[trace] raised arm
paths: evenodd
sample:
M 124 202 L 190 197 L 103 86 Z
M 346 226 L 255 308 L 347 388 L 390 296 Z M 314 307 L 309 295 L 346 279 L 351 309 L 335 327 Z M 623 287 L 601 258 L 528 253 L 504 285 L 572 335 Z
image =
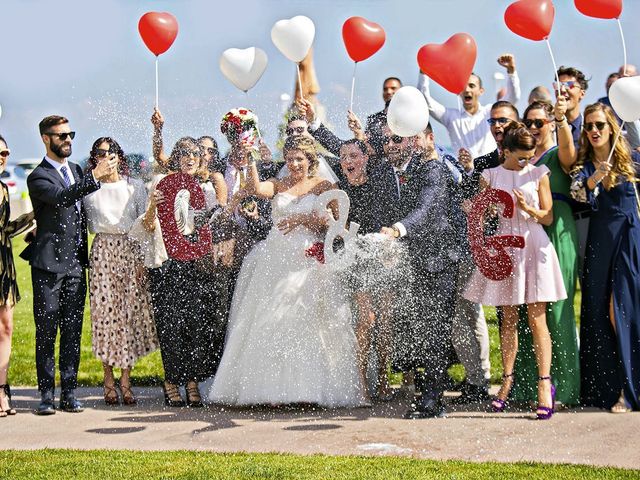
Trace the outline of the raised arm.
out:
M 154 160 L 163 167 L 166 167 L 168 163 L 168 158 L 165 153 L 163 147 L 163 140 L 162 131 L 164 123 L 164 119 L 160 111 L 156 108 L 154 108 L 154 112 L 151 118 L 154 130 L 152 141 L 153 155 Z
M 554 108 L 554 113 L 558 146 L 558 157 L 563 171 L 569 175 L 577 158 L 577 151 L 573 139 L 572 132 L 570 128 L 566 117 L 567 103 L 565 96 L 561 94 L 558 98 Z
M 248 195 L 254 195 L 260 198 L 269 199 L 273 197 L 276 193 L 276 184 L 277 180 L 273 179 L 265 181 L 260 181 L 258 172 L 255 160 L 253 159 L 249 162 L 248 169 L 248 173 L 246 185 L 246 191 Z
M 511 54 L 503 54 L 497 60 L 499 64 L 506 68 L 507 74 L 506 90 L 504 95 L 499 99 L 516 105 L 521 96 L 520 80 L 516 71 L 515 62 L 515 57 Z
M 431 97 L 430 92 L 430 82 L 428 76 L 422 72 L 419 73 L 417 88 L 422 92 L 423 96 L 424 95 L 428 105 L 430 114 L 437 122 L 443 123 L 446 112 L 446 108 L 441 104 Z

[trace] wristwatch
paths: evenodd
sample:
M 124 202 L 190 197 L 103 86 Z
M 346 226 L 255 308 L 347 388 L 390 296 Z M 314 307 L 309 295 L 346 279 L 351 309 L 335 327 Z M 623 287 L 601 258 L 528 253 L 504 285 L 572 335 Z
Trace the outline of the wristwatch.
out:
M 400 231 L 396 226 L 392 226 L 391 229 L 393 230 L 394 234 L 394 238 L 399 238 L 401 235 Z

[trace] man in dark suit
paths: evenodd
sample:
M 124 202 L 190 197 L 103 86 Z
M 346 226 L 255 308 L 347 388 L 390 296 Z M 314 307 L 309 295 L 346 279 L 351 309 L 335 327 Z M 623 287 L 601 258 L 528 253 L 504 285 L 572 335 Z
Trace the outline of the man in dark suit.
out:
M 395 336 L 394 369 L 406 372 L 413 371 L 418 395 L 405 418 L 422 418 L 442 416 L 444 412 L 442 398 L 447 379 L 448 354 L 451 340 L 451 319 L 453 315 L 457 269 L 460 256 L 459 233 L 453 219 L 454 200 L 451 189 L 451 172 L 434 147 L 433 134 L 429 126 L 425 132 L 415 137 L 403 138 L 393 134 L 386 126 L 383 144 L 386 159 L 370 177 L 375 184 L 377 203 L 373 206 L 382 227 L 380 232 L 407 244 L 413 276 L 408 286 L 411 290 L 411 305 L 402 305 L 395 319 Z
M 55 366 L 55 341 L 59 328 L 60 336 L 59 366 L 61 381 L 60 409 L 78 413 L 84 409 L 75 396 L 80 355 L 81 333 L 86 291 L 86 280 L 85 269 L 88 265 L 86 218 L 81 199 L 100 188 L 99 180 L 109 175 L 117 166 L 117 160 L 112 159 L 101 161 L 91 174 L 84 175 L 79 165 L 66 161 L 72 152 L 72 143 L 75 133 L 70 129 L 68 120 L 60 116 L 49 116 L 40 121 L 39 128 L 42 140 L 46 148 L 46 155 L 41 163 L 28 177 L 27 183 L 37 225 L 37 232 L 33 241 L 20 255 L 30 262 L 34 300 L 34 315 L 36 327 L 36 365 L 41 402 L 36 411 L 40 415 L 54 414 Z

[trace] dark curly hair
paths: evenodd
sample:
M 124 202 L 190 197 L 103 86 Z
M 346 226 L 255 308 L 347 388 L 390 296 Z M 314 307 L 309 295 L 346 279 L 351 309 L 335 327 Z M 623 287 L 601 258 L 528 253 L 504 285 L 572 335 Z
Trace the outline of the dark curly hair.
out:
M 127 160 L 123 150 L 117 141 L 110 137 L 100 137 L 94 142 L 90 151 L 89 158 L 87 164 L 86 171 L 89 172 L 93 170 L 97 165 L 99 160 L 97 156 L 97 151 L 102 143 L 107 143 L 109 146 L 109 153 L 115 153 L 118 159 L 118 173 L 122 176 L 129 177 L 130 173 Z

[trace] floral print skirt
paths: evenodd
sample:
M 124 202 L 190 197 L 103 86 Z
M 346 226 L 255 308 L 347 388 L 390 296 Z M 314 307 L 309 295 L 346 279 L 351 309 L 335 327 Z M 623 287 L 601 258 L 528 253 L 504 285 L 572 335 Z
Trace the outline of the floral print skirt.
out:
M 109 234 L 96 234 L 91 250 L 89 280 L 90 306 L 92 326 L 92 351 L 103 363 L 113 367 L 126 368 L 132 367 L 137 359 L 148 354 L 158 348 L 158 343 L 148 287 L 145 275 L 146 271 L 141 264 L 138 245 L 125 235 Z

